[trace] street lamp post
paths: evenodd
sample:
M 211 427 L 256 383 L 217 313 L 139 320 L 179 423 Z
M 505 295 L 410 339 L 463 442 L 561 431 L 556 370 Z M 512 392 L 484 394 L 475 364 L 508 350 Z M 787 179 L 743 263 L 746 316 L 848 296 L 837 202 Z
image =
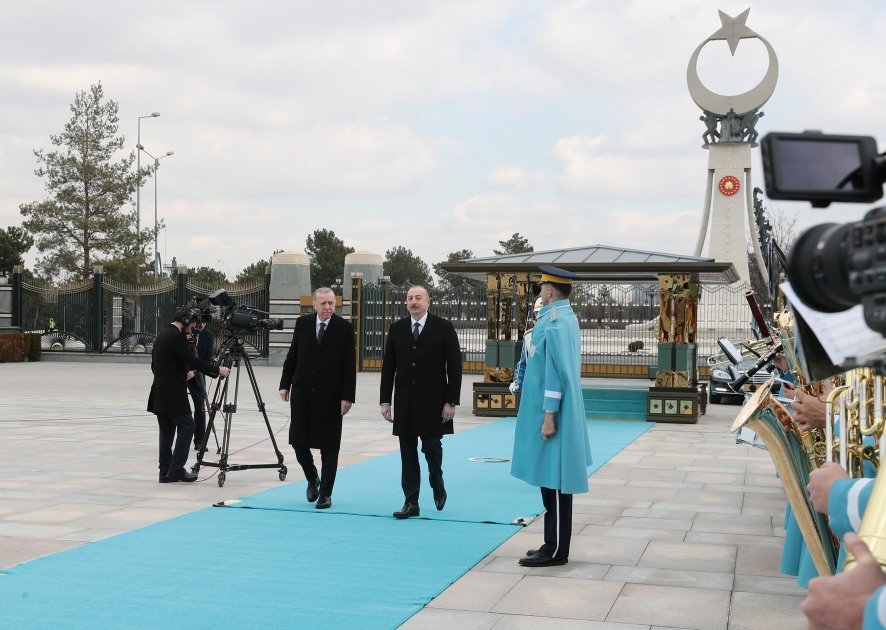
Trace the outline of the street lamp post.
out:
M 152 112 L 151 114 L 138 117 L 137 128 L 137 145 L 138 150 L 137 155 L 137 173 L 140 173 L 140 154 L 143 149 L 140 140 L 140 123 L 142 118 L 153 118 L 161 116 L 159 112 Z M 140 194 L 141 184 L 139 179 L 137 187 L 137 237 L 140 242 Z
M 154 198 L 154 252 L 155 274 L 158 278 L 160 274 L 156 264 L 158 253 L 158 203 L 157 174 L 159 167 L 159 163 L 160 159 L 174 155 L 174 151 L 168 151 L 162 156 L 156 157 L 146 150 L 143 145 L 139 144 L 136 146 L 140 151 L 144 151 L 148 156 L 154 159 L 155 170 L 153 176 L 155 185 Z

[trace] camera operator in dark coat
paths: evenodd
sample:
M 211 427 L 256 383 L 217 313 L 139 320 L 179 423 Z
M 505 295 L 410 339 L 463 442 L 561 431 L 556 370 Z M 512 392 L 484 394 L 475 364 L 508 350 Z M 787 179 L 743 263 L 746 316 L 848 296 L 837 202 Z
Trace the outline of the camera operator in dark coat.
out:
M 343 418 L 349 411 L 355 399 L 356 379 L 355 350 L 355 332 L 352 324 L 335 314 L 336 295 L 330 288 L 322 287 L 313 292 L 313 314 L 297 318 L 290 349 L 285 360 L 279 388 L 281 399 L 290 401 L 292 414 L 289 439 L 307 481 L 306 499 L 310 502 L 316 501 L 316 509 L 331 508 L 331 496 L 335 479 L 341 440 Z M 321 449 L 321 471 L 319 476 L 310 448 Z
M 194 416 L 195 428 L 193 437 L 195 449 L 199 448 L 203 441 L 206 428 L 206 414 L 209 400 L 205 377 L 202 373 L 197 373 L 194 378 L 188 380 L 188 386 L 194 405 Z M 205 325 L 212 320 L 211 313 L 201 312 L 201 317 L 197 323 L 194 333 L 196 337 L 196 354 L 203 361 L 209 363 L 214 359 L 216 347 L 216 335 Z
M 399 437 L 401 457 L 401 483 L 406 503 L 392 515 L 400 519 L 419 516 L 420 469 L 417 448 L 421 439 L 437 510 L 442 510 L 447 498 L 442 475 L 442 435 L 453 434 L 453 418 L 460 399 L 462 363 L 459 341 L 452 322 L 428 313 L 431 298 L 425 286 L 416 285 L 408 289 L 406 305 L 410 315 L 390 325 L 384 353 L 380 392 L 380 411 L 385 420 L 393 424 L 393 434 Z M 391 406 L 393 392 L 393 417 Z
M 198 476 L 185 470 L 187 459 L 194 430 L 194 422 L 188 397 L 187 382 L 190 368 L 215 378 L 220 375 L 225 378 L 229 373 L 228 367 L 217 367 L 200 359 L 189 344 L 186 335 L 193 331 L 196 321 L 201 315 L 200 311 L 191 307 L 185 307 L 177 310 L 171 323 L 158 334 L 153 346 L 151 367 L 154 377 L 149 397 L 147 410 L 157 415 L 160 434 L 159 457 L 159 483 L 182 481 L 193 482 Z

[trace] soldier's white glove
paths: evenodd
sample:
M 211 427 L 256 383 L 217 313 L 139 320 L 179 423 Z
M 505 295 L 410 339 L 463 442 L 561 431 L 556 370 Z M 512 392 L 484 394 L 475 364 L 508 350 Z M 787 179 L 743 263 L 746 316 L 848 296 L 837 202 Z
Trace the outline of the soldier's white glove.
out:
M 515 381 L 514 381 L 510 383 L 508 388 L 511 393 L 515 394 L 520 388 L 519 384 Z

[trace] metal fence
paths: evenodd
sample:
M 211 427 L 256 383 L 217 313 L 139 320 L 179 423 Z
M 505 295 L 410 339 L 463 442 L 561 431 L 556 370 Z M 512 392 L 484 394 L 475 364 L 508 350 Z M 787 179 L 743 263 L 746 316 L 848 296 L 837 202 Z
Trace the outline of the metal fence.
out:
M 14 277 L 14 291 L 18 286 L 18 316 L 12 316 L 25 331 L 41 332 L 46 350 L 101 352 L 149 352 L 159 330 L 171 320 L 176 307 L 207 296 L 220 287 L 205 286 L 189 281 L 185 275 L 137 286 L 117 283 L 98 273 L 89 281 L 55 287 L 24 281 L 20 274 Z M 570 298 L 580 324 L 583 373 L 588 375 L 646 377 L 658 361 L 658 320 L 659 296 L 657 283 L 576 284 Z M 431 288 L 431 312 L 453 322 L 458 335 L 467 371 L 482 371 L 488 339 L 521 341 L 525 324 L 521 319 L 532 298 L 518 293 L 516 285 L 490 289 L 479 283 L 469 283 L 457 288 Z M 360 318 L 359 358 L 363 370 L 380 370 L 387 331 L 392 322 L 407 315 L 405 304 L 408 287 L 383 283 L 363 285 L 352 297 L 361 301 L 356 309 L 349 301 L 340 311 L 346 318 L 357 312 Z M 721 336 L 738 342 L 751 338 L 751 317 L 744 295 L 749 286 L 704 285 L 699 302 L 697 326 L 698 365 L 705 366 L 707 357 L 720 354 L 716 341 Z M 237 304 L 268 312 L 270 301 L 269 275 L 263 280 L 224 286 Z M 251 355 L 268 357 L 269 333 L 261 327 L 254 333 L 242 335 Z M 218 319 L 209 326 L 220 334 Z M 762 304 L 765 314 L 771 316 L 771 306 Z
M 157 335 L 172 320 L 177 307 L 192 303 L 195 297 L 205 298 L 219 287 L 206 287 L 189 281 L 187 275 L 181 274 L 174 279 L 162 279 L 155 282 L 136 285 L 121 283 L 105 277 L 98 266 L 92 279 L 56 287 L 26 280 L 18 273 L 13 275 L 13 323 L 26 332 L 36 332 L 42 335 L 42 346 L 45 351 L 140 353 L 150 352 Z M 223 286 L 239 306 L 250 306 L 267 313 L 269 306 L 269 281 L 267 276 L 262 280 Z M 241 335 L 253 356 L 268 356 L 268 329 L 259 329 L 254 333 Z M 221 322 L 216 317 L 210 325 L 218 335 Z
M 605 377 L 649 377 L 650 369 L 658 364 L 658 327 L 659 293 L 657 283 L 587 284 L 576 285 L 570 298 L 581 328 L 581 352 L 584 374 Z M 452 320 L 458 334 L 466 369 L 478 373 L 485 358 L 486 342 L 494 328 L 500 339 L 522 340 L 524 322 L 519 321 L 517 291 L 505 288 L 491 309 L 488 304 L 488 289 L 483 286 L 470 285 L 448 290 L 432 288 L 430 313 Z M 744 295 L 749 286 L 707 285 L 702 290 L 697 328 L 698 365 L 704 367 L 708 356 L 717 356 L 720 351 L 716 341 L 720 336 L 739 341 L 751 338 L 751 316 Z M 362 288 L 360 352 L 361 365 L 364 370 L 380 370 L 387 330 L 391 323 L 407 315 L 405 304 L 408 287 L 387 284 L 367 285 Z M 498 319 L 494 324 L 488 320 L 493 314 Z M 768 316 L 771 311 L 768 305 L 762 305 Z

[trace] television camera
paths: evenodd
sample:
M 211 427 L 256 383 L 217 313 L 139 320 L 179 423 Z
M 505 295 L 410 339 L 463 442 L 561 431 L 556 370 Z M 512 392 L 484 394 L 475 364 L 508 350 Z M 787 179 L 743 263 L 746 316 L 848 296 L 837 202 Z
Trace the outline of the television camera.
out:
M 802 302 L 816 311 L 833 314 L 861 304 L 866 326 L 886 337 L 886 206 L 870 209 L 862 220 L 845 224 L 823 223 L 808 229 L 797 238 L 789 254 L 786 269 L 793 290 Z M 809 201 L 813 207 L 823 208 L 834 202 L 869 203 L 881 199 L 886 178 L 886 154 L 878 153 L 875 138 L 868 136 L 833 135 L 807 131 L 802 133 L 771 132 L 761 142 L 763 167 L 767 196 L 772 199 Z M 882 364 L 885 357 L 868 360 L 866 364 Z M 847 365 L 834 367 L 848 368 L 861 365 L 854 361 Z M 803 345 L 813 345 L 814 339 Z
M 245 334 L 254 333 L 260 328 L 271 330 L 279 330 L 283 328 L 283 320 L 278 318 L 269 318 L 267 312 L 244 305 L 238 305 L 225 289 L 218 289 L 209 295 L 209 303 L 219 308 L 222 327 L 231 332 Z

